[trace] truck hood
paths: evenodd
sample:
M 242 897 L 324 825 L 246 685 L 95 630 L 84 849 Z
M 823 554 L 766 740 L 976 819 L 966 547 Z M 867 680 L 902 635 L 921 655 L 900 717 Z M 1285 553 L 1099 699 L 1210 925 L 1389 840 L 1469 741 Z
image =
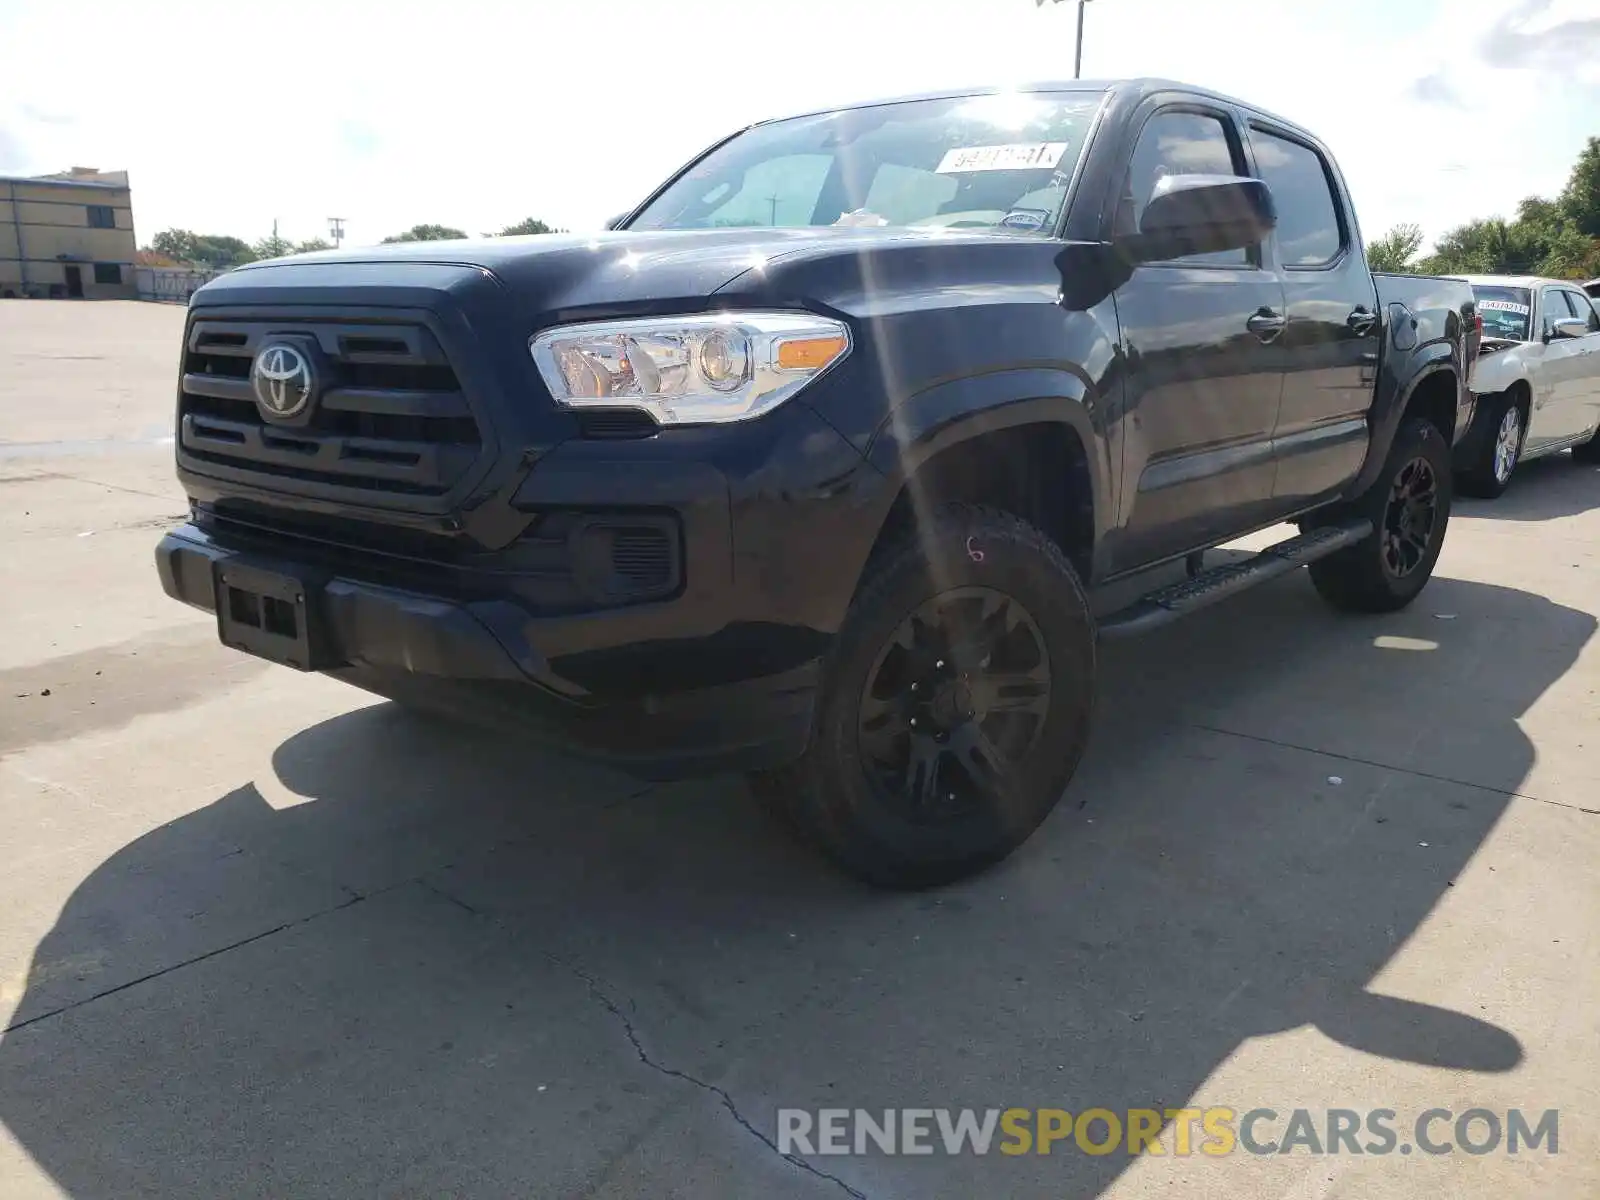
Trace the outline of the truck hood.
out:
M 919 243 L 943 248 L 1024 241 L 1039 245 L 1033 234 L 996 231 L 900 229 L 827 228 L 748 228 L 698 231 L 610 232 L 591 235 L 545 235 L 389 245 L 359 250 L 324 251 L 252 264 L 225 275 L 237 287 L 294 283 L 314 284 L 357 275 L 372 280 L 387 266 L 427 265 L 476 269 L 497 279 L 511 295 L 513 307 L 554 319 L 703 301 L 746 274 L 763 272 L 775 264 L 834 258 L 856 259 L 890 247 L 915 250 Z M 341 271 L 351 265 L 365 268 L 358 272 Z

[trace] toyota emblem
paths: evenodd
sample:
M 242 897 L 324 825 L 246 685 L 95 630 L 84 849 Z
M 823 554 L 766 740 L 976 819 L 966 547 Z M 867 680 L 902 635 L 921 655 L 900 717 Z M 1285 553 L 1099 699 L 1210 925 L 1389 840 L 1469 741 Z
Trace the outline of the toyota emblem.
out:
M 254 359 L 251 371 L 251 382 L 255 397 L 264 414 L 272 418 L 283 419 L 291 418 L 304 411 L 314 397 L 315 375 L 309 357 L 297 347 L 282 342 L 264 345 Z

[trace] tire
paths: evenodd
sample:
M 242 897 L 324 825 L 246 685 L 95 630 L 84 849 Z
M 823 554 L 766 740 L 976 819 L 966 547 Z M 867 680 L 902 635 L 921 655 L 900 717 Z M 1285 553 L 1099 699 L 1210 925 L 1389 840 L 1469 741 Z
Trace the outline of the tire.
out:
M 1383 613 L 1401 610 L 1414 600 L 1432 575 L 1447 530 L 1452 498 L 1452 476 L 1449 450 L 1439 429 L 1423 418 L 1408 419 L 1399 430 L 1377 481 L 1360 498 L 1320 515 L 1315 526 L 1355 517 L 1371 520 L 1374 531 L 1367 538 L 1309 566 L 1309 574 L 1318 593 L 1334 608 L 1350 612 Z M 1420 502 L 1408 507 L 1401 489 L 1416 489 L 1431 481 L 1431 507 Z M 1427 511 L 1426 529 L 1417 527 Z
M 1469 463 L 1456 473 L 1456 485 L 1462 494 L 1485 499 L 1497 499 L 1506 489 L 1520 460 L 1526 438 L 1528 413 L 1510 392 L 1500 392 L 1484 398 L 1487 409 L 1482 427 L 1483 431 Z
M 753 791 L 779 801 L 797 831 L 847 872 L 872 885 L 901 889 L 925 888 L 959 880 L 1003 859 L 1028 838 L 1051 811 L 1075 772 L 1087 742 L 1095 692 L 1095 630 L 1083 587 L 1061 550 L 1040 531 L 1007 514 L 963 505 L 945 507 L 874 561 L 827 660 L 811 741 L 797 765 L 753 781 Z
M 1586 465 L 1600 465 L 1600 432 L 1598 432 L 1587 441 L 1573 447 L 1571 451 L 1574 462 Z

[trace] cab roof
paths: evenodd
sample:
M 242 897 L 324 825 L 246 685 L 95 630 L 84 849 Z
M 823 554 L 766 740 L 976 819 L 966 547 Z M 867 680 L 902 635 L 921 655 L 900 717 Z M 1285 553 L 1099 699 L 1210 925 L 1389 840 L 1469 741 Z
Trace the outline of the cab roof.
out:
M 909 102 L 995 95 L 1007 93 L 1064 92 L 1105 93 L 1113 90 L 1139 98 L 1165 91 L 1179 91 L 1256 114 L 1310 137 L 1310 131 L 1283 116 L 1232 96 L 1200 86 L 1161 77 L 1135 77 L 1114 79 L 1047 80 L 946 88 L 910 94 L 880 97 L 836 104 L 800 112 L 771 117 L 757 124 L 855 109 Z

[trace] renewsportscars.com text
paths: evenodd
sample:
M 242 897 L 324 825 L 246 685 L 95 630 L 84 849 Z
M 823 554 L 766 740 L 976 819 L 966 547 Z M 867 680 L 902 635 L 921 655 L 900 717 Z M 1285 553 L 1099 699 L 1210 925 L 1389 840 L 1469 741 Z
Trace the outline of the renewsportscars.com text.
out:
M 1212 1107 L 1117 1110 L 1092 1108 L 1076 1113 L 1056 1108 L 960 1109 L 778 1109 L 777 1149 L 780 1153 L 807 1155 L 1016 1155 L 1064 1153 L 1223 1156 L 1242 1152 L 1254 1155 L 1411 1155 L 1559 1153 L 1559 1109 L 1537 1111 L 1431 1108 L 1406 1117 L 1389 1108 L 1328 1110 Z

